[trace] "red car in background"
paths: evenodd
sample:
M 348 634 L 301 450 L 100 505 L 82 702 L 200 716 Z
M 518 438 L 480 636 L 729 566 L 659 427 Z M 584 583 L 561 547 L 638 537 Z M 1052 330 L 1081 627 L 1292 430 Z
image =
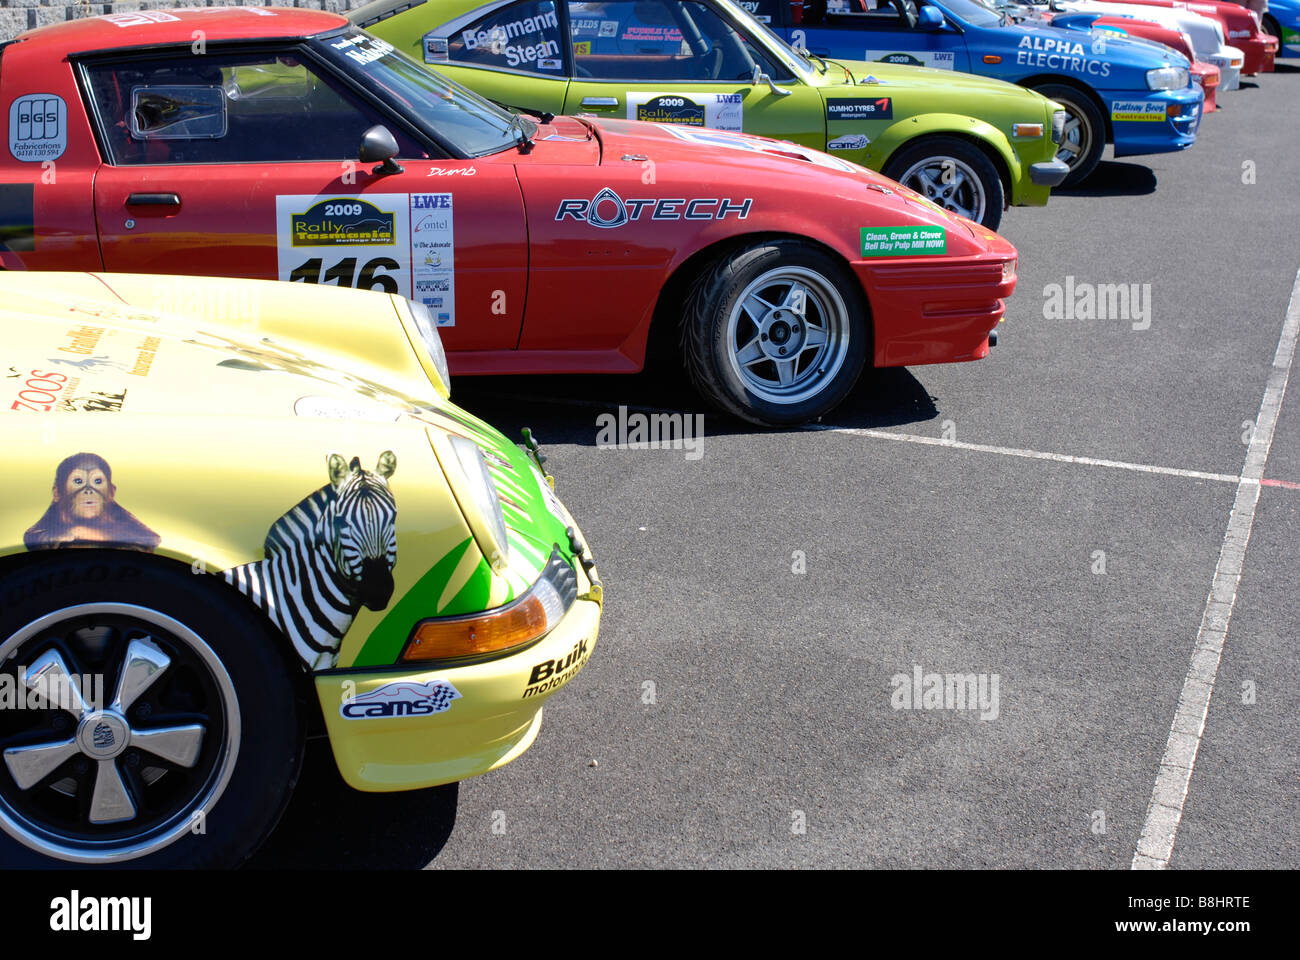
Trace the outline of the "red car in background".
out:
M 9 151 L 0 156 L 0 258 L 7 269 L 206 274 L 385 289 L 423 303 L 441 328 L 453 373 L 633 373 L 642 368 L 652 325 L 669 335 L 702 395 L 728 413 L 763 424 L 796 423 L 826 413 L 849 393 L 865 365 L 894 366 L 972 360 L 987 356 L 1016 280 L 1016 250 L 1001 237 L 858 165 L 790 143 L 665 124 L 538 115 L 534 123 L 436 75 L 335 14 L 293 9 L 200 8 L 112 14 L 40 28 L 0 48 L 0 100 L 10 106 Z
M 1093 29 L 1105 30 L 1162 44 L 1185 56 L 1191 64 L 1190 72 L 1194 81 L 1203 88 L 1205 99 L 1202 114 L 1213 112 L 1217 109 L 1216 95 L 1220 80 L 1220 69 L 1215 65 L 1197 60 L 1189 37 L 1184 33 L 1164 27 L 1152 22 L 1111 16 L 1101 16 L 1092 22 Z
M 1263 72 L 1272 72 L 1279 43 L 1279 38 L 1263 32 L 1255 14 L 1243 6 L 1224 0 L 1113 0 L 1113 2 L 1184 9 L 1218 20 L 1222 26 L 1227 44 L 1242 49 L 1244 56 L 1242 75 L 1253 75 Z

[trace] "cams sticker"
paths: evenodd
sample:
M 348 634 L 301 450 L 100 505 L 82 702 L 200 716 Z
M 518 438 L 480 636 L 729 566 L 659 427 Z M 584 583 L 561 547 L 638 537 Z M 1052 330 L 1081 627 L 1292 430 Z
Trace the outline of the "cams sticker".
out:
M 743 100 L 740 94 L 704 94 L 694 93 L 689 97 L 674 93 L 651 93 L 629 92 L 627 96 L 627 119 L 701 127 L 737 132 L 743 128 Z
M 914 66 L 924 66 L 938 69 L 955 70 L 955 53 L 948 51 L 919 51 L 912 53 L 894 50 L 866 50 L 863 60 Z
M 53 94 L 31 94 L 17 98 L 11 105 L 9 121 L 9 146 L 11 154 L 18 160 L 26 162 L 39 162 L 58 159 L 64 153 L 67 143 L 67 110 L 65 100 Z
M 864 257 L 934 255 L 946 253 L 946 232 L 943 227 L 913 226 L 909 227 L 861 227 L 861 252 Z
M 454 700 L 463 697 L 449 680 L 435 679 L 424 683 L 418 683 L 405 680 L 392 682 L 367 693 L 348 698 L 340 705 L 340 716 L 349 719 L 369 719 L 433 715 L 447 711 Z
M 1112 105 L 1111 120 L 1116 121 L 1133 121 L 1154 122 L 1163 121 L 1166 116 L 1166 108 L 1162 102 L 1140 101 L 1115 101 Z
M 302 195 L 283 195 L 276 198 L 278 277 L 283 281 L 322 283 L 402 294 L 429 306 L 439 326 L 454 326 L 454 258 L 453 195 L 449 193 L 420 193 L 412 194 L 369 194 L 365 197 Z
M 888 97 L 882 98 L 856 98 L 828 99 L 826 103 L 827 120 L 849 120 L 892 119 L 892 99 Z
M 847 134 L 828 141 L 827 150 L 838 151 L 859 150 L 868 146 L 870 141 L 867 136 L 859 134 Z

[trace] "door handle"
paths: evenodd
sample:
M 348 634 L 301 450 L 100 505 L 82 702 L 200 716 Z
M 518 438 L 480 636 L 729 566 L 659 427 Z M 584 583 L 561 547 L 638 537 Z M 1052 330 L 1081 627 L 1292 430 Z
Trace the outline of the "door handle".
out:
M 128 206 L 181 206 L 181 201 L 179 195 L 175 193 L 132 193 L 128 197 L 126 202 Z
M 618 97 L 589 96 L 582 99 L 581 105 L 585 107 L 617 107 L 619 103 Z

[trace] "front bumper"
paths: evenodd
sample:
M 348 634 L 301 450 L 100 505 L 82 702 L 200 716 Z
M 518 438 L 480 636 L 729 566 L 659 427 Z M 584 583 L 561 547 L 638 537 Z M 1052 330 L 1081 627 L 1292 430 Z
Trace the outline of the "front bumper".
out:
M 579 596 L 554 629 L 537 642 L 516 653 L 464 666 L 428 667 L 414 663 L 381 670 L 335 671 L 315 675 L 316 689 L 337 766 L 347 785 L 361 791 L 378 792 L 418 789 L 461 780 L 504 766 L 527 750 L 540 730 L 543 702 L 573 679 L 588 661 L 596 643 L 602 607 L 597 571 L 575 564 Z M 341 708 L 350 699 L 396 683 L 427 684 L 437 680 L 448 681 L 459 695 L 440 713 L 348 719 Z
M 1195 83 L 1181 89 L 1169 91 L 1107 92 L 1109 113 L 1113 133 L 1114 157 L 1119 157 L 1180 151 L 1194 144 L 1205 95 Z
M 1248 76 L 1273 71 L 1279 44 L 1279 38 L 1266 34 L 1258 34 L 1247 38 L 1233 40 L 1234 45 L 1240 45 L 1244 55 L 1243 73 Z
M 1016 275 L 1007 275 L 1004 265 L 1017 256 L 1015 248 L 1000 236 L 984 231 L 989 253 L 925 263 L 922 258 L 854 261 L 851 265 L 866 290 L 874 320 L 874 366 L 888 367 L 977 360 L 989 355 L 989 336 L 1005 316 L 1005 300 L 1015 289 Z
M 1069 166 L 1056 158 L 1050 161 L 1035 163 L 1030 166 L 1030 180 L 1037 185 L 1052 187 L 1058 186 L 1069 174 Z
M 1221 79 L 1219 88 L 1220 92 L 1232 92 L 1240 89 L 1240 78 L 1244 61 L 1244 55 L 1242 51 L 1234 47 L 1223 47 L 1220 51 L 1210 56 L 1207 61 L 1220 68 Z

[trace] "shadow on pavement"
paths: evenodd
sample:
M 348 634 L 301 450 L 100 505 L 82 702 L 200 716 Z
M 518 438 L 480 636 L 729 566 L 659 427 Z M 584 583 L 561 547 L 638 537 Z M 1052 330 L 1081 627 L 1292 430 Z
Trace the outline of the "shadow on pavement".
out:
M 1124 196 L 1135 196 L 1151 194 L 1156 190 L 1157 178 L 1151 169 L 1142 165 L 1111 160 L 1100 162 L 1095 170 L 1082 184 L 1068 188 L 1053 188 L 1052 196 L 1073 197 Z
M 706 433 L 712 436 L 780 432 L 779 428 L 767 430 L 711 411 L 679 372 L 665 370 L 626 376 L 527 376 L 456 378 L 451 389 L 453 400 L 516 440 L 523 425 L 534 429 L 540 442 L 595 446 L 598 432 L 597 417 L 606 412 L 618 417 L 618 407 L 625 404 L 629 411 L 699 413 L 706 414 Z M 907 368 L 865 370 L 857 386 L 844 403 L 822 419 L 822 424 L 872 428 L 909 424 L 936 418 L 939 412 L 933 398 Z
M 394 793 L 366 793 L 354 790 L 341 779 L 326 740 L 319 737 L 308 742 L 302 774 L 284 816 L 264 846 L 246 864 L 244 869 L 421 869 L 438 855 L 454 828 L 458 796 L 458 784 Z

